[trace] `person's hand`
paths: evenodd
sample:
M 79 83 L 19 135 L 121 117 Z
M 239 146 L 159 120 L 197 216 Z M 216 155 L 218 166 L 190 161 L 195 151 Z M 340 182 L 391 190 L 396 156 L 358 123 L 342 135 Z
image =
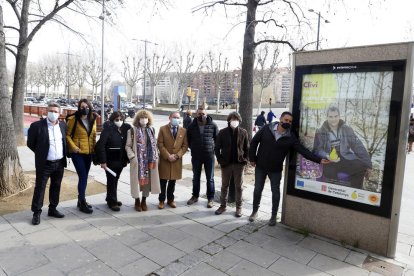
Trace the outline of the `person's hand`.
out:
M 170 162 L 174 162 L 176 159 L 175 160 L 175 155 L 169 155 L 168 159 Z
M 250 162 L 250 165 L 254 167 L 256 167 L 256 162 Z
M 336 159 L 331 159 L 328 155 L 327 159 L 324 160 L 329 160 L 330 162 L 337 163 L 341 160 L 340 159 L 339 157 Z
M 105 163 L 101 164 L 100 163 L 101 168 L 105 170 L 106 170 L 107 166 L 107 164 Z
M 80 151 L 80 149 L 78 147 L 76 150 L 75 148 L 75 153 L 79 153 Z
M 331 161 L 327 159 L 322 159 L 320 163 L 324 165 L 332 163 L 331 162 Z

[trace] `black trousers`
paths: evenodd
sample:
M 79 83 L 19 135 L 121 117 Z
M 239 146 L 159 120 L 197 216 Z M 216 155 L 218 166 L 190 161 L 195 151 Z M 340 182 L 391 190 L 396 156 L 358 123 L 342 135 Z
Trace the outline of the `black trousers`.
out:
M 164 202 L 166 198 L 166 191 L 167 193 L 167 201 L 172 201 L 174 200 L 174 196 L 175 186 L 176 180 L 172 180 L 160 179 L 160 184 L 161 192 L 159 195 L 159 201 L 163 201 Z M 168 182 L 168 189 L 167 186 L 167 180 Z
M 122 164 L 119 162 L 116 162 L 112 163 L 107 163 L 107 165 L 110 169 L 116 173 L 116 177 L 113 176 L 113 175 L 106 171 L 107 183 L 107 193 L 106 200 L 108 205 L 111 206 L 116 205 L 118 200 L 117 199 L 117 191 L 118 181 L 123 168 Z
M 368 168 L 363 162 L 357 159 L 355 160 L 348 160 L 342 157 L 338 163 L 333 162 L 329 164 L 323 166 L 323 173 L 327 181 L 331 181 L 337 184 L 349 184 L 352 188 L 361 189 L 363 188 L 363 184 L 365 175 Z
M 46 186 L 47 182 L 50 176 L 49 201 L 49 209 L 53 209 L 56 208 L 59 202 L 59 199 L 61 184 L 64 172 L 64 168 L 62 160 L 60 160 L 55 162 L 47 161 L 45 165 L 42 170 L 36 170 L 36 179 L 31 209 L 35 213 L 41 213 L 43 205 Z

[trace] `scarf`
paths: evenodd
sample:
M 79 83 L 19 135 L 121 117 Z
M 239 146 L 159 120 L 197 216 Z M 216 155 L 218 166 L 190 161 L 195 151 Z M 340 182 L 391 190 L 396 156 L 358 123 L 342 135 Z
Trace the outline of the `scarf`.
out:
M 137 146 L 138 168 L 138 177 L 140 185 L 145 185 L 149 183 L 150 175 L 150 170 L 155 168 L 156 162 L 158 158 L 157 151 L 156 142 L 152 128 L 148 128 L 143 129 L 139 127 L 135 129 L 137 141 Z

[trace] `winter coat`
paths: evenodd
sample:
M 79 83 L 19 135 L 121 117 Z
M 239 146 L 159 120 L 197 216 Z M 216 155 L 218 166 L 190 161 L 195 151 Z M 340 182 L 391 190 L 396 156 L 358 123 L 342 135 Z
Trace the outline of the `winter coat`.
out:
M 111 167 L 111 165 L 118 167 L 125 167 L 129 161 L 126 152 L 125 148 L 127 136 L 127 132 L 131 127 L 129 124 L 123 123 L 119 130 L 117 126 L 112 123 L 106 126 L 101 133 L 99 141 L 96 143 L 95 150 L 99 164 L 107 163 L 108 166 Z
M 187 114 L 183 121 L 183 127 L 186 129 L 188 129 L 188 127 L 191 123 L 192 121 L 192 117 L 188 115 Z
M 189 146 L 191 150 L 191 154 L 193 158 L 201 159 L 208 158 L 214 158 L 214 149 L 215 145 L 216 137 L 218 133 L 218 129 L 217 125 L 213 122 L 211 117 L 207 115 L 207 122 L 204 126 L 203 138 L 201 135 L 200 130 L 198 123 L 198 119 L 196 117 L 193 121 L 189 126 L 187 130 L 187 137 Z
M 67 140 L 68 152 L 75 153 L 79 148 L 79 154 L 93 154 L 94 152 L 96 141 L 96 118 L 94 114 L 92 114 L 92 120 L 89 127 L 89 132 L 87 131 L 85 126 L 79 116 L 75 112 L 75 115 L 68 117 L 67 122 L 66 138 Z M 74 132 L 72 136 L 72 131 Z M 73 131 L 73 127 L 75 130 Z
M 161 127 L 158 136 L 157 142 L 158 148 L 160 152 L 159 169 L 159 173 L 160 179 L 177 180 L 182 178 L 182 158 L 188 149 L 188 145 L 186 133 L 186 129 L 182 127 L 178 127 L 178 128 L 175 140 L 172 134 L 170 124 Z M 179 157 L 177 161 L 171 162 L 167 159 L 170 154 L 175 154 Z
M 302 154 L 305 158 L 317 163 L 321 163 L 321 158 L 317 156 L 304 147 L 293 133 L 288 130 L 288 135 L 281 137 L 276 141 L 274 130 L 274 128 L 277 123 L 271 123 L 260 129 L 253 138 L 250 145 L 249 156 L 249 160 L 252 162 L 256 162 L 256 166 L 270 172 L 281 172 L 283 169 L 283 163 L 286 156 L 292 149 Z
M 358 159 L 362 161 L 368 168 L 372 168 L 372 163 L 369 155 L 366 149 L 351 127 L 347 126 L 343 120 L 340 120 L 338 126 L 338 135 L 340 138 L 340 151 L 339 156 L 348 160 L 354 160 Z M 329 137 L 330 129 L 327 121 L 325 121 L 320 128 L 316 131 L 315 136 L 313 150 L 315 154 L 322 158 L 327 158 L 332 150 L 330 141 Z
M 266 119 L 264 115 L 258 115 L 255 121 L 255 125 L 254 123 L 255 126 L 263 127 L 266 123 Z
M 233 130 L 230 126 L 219 131 L 216 142 L 215 147 L 215 154 L 218 162 L 222 168 L 230 164 L 232 160 L 231 152 L 232 140 Z M 236 128 L 237 134 L 237 155 L 238 163 L 247 164 L 249 151 L 249 143 L 247 131 L 242 128 L 238 127 Z
M 140 191 L 140 186 L 138 180 L 138 169 L 137 146 L 137 138 L 134 127 L 131 127 L 127 133 L 126 150 L 128 158 L 130 161 L 130 185 L 138 185 L 138 194 Z M 151 186 L 151 194 L 158 194 L 161 192 L 160 188 L 160 184 L 158 170 L 158 160 L 155 168 L 150 170 Z

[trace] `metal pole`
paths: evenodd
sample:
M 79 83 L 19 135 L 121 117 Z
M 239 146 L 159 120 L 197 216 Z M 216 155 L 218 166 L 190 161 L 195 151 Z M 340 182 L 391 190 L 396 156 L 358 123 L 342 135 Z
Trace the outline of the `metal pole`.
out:
M 66 74 L 67 82 L 67 99 L 71 98 L 70 97 L 69 84 L 69 74 L 70 66 L 70 62 L 69 55 L 70 57 L 70 52 L 68 52 L 67 57 L 67 70 Z
M 316 50 L 319 50 L 319 41 L 320 25 L 320 20 L 321 16 L 319 11 L 318 14 L 318 20 L 317 35 L 317 39 Z
M 104 32 L 105 8 L 105 1 L 107 0 L 102 0 L 102 43 L 101 47 L 102 51 L 101 64 L 101 106 L 101 111 L 102 125 L 105 120 L 105 116 L 104 95 Z
M 143 109 L 145 109 L 146 105 L 146 75 L 147 57 L 147 40 L 144 40 L 144 75 L 143 80 L 144 84 L 143 85 Z

